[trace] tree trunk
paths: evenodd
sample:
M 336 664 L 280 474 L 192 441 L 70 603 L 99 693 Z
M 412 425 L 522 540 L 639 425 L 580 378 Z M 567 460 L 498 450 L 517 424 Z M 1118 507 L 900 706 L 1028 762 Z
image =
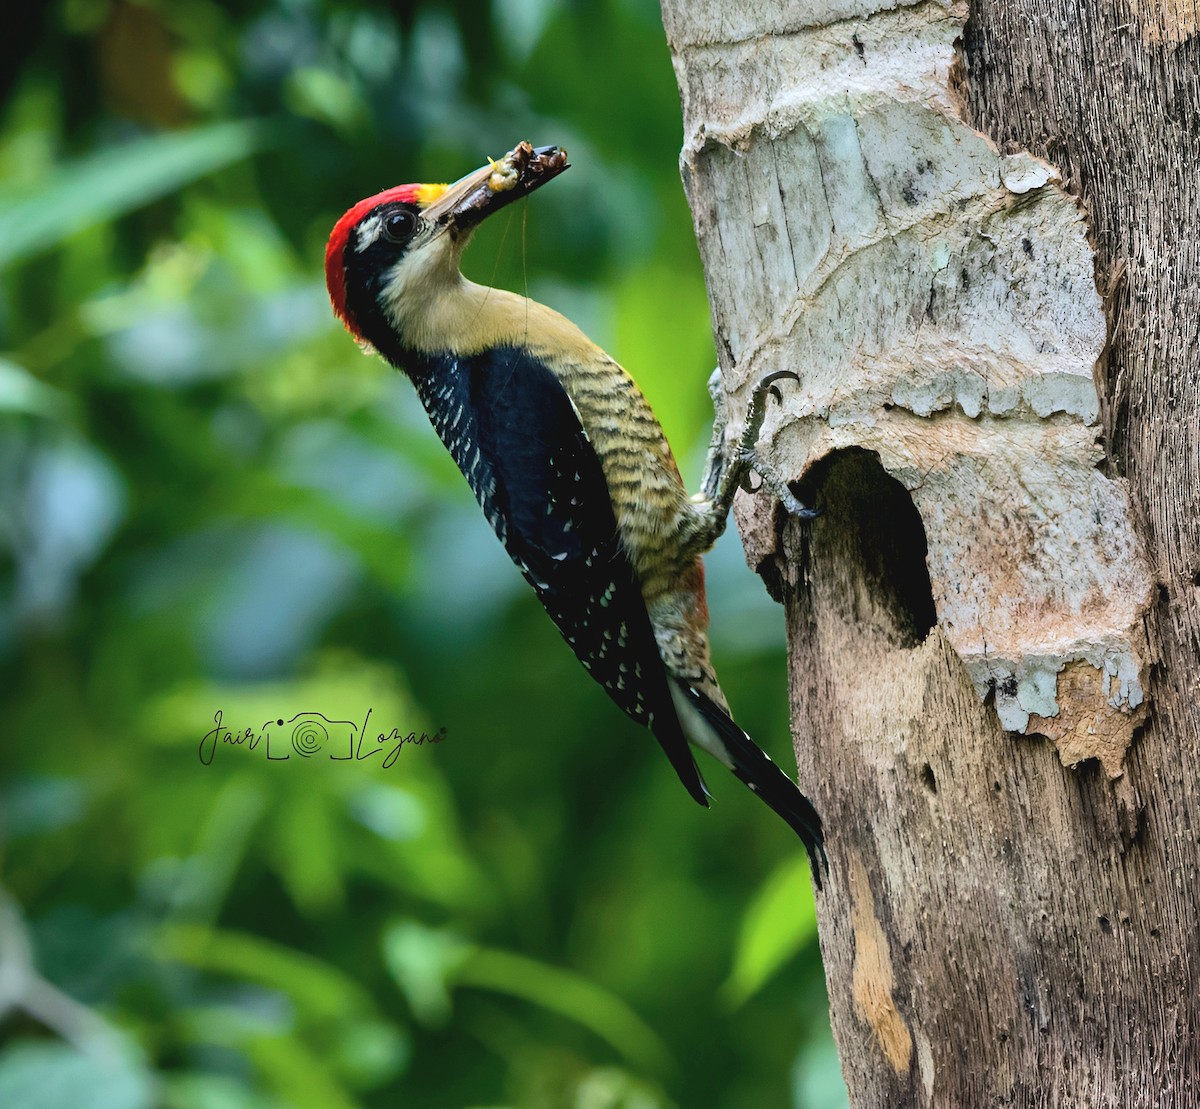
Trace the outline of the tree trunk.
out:
M 683 173 L 704 261 L 734 428 L 751 384 L 776 369 L 795 371 L 759 442 L 765 455 L 824 516 L 805 527 L 785 517 L 766 495 L 742 496 L 736 510 L 749 561 L 788 611 L 793 722 L 801 781 L 826 818 L 832 875 L 817 903 L 834 1029 L 854 1106 L 1200 1106 L 1200 775 L 1200 30 L 1195 0 L 996 0 L 886 7 L 859 0 L 662 0 L 684 107 Z

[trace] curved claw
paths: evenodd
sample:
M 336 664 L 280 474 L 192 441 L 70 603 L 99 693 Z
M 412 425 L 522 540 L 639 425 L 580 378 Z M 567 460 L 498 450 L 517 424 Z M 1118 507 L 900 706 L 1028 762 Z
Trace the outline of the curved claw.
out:
M 808 506 L 799 501 L 791 492 L 790 488 L 785 487 L 787 495 L 780 498 L 785 509 L 792 518 L 804 521 L 815 519 L 822 514 L 820 509 Z
M 790 378 L 799 384 L 801 379 L 794 371 L 784 369 L 772 372 L 761 379 L 757 385 L 757 391 L 765 392 L 775 397 L 778 402 L 782 403 L 782 395 L 774 383 L 785 378 Z

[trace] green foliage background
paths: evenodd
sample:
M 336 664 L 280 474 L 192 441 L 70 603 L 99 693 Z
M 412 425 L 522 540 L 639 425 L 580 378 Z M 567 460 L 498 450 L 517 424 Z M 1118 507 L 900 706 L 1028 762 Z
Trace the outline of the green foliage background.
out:
M 360 352 L 330 317 L 320 272 L 324 240 L 337 216 L 359 197 L 404 180 L 451 180 L 524 139 L 567 146 L 575 168 L 480 233 L 467 259 L 471 277 L 527 292 L 567 313 L 635 373 L 695 482 L 710 417 L 705 381 L 715 360 L 699 262 L 677 171 L 680 105 L 653 0 L 472 0 L 452 6 L 306 0 L 56 0 L 9 21 L 0 51 L 0 689 L 4 724 L 0 835 L 0 1106 L 266 1109 L 275 1106 L 826 1107 L 846 1100 L 829 1035 L 807 874 L 798 840 L 717 765 L 705 766 L 717 800 L 709 813 L 690 802 L 652 740 L 623 717 L 581 671 L 502 552 L 403 379 Z M 716 662 L 741 722 L 786 765 L 789 761 L 782 623 L 729 536 L 708 559 Z M 369 707 L 380 728 L 448 733 L 441 745 L 404 748 L 392 767 L 220 747 L 207 767 L 197 750 L 217 711 L 236 729 L 303 712 L 359 721 Z

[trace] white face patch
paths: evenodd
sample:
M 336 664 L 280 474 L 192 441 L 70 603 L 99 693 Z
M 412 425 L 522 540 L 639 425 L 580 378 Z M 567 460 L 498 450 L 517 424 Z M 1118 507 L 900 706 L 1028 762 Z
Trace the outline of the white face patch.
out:
M 376 213 L 359 223 L 355 230 L 355 251 L 361 253 L 373 244 L 381 233 L 383 217 L 381 213 Z

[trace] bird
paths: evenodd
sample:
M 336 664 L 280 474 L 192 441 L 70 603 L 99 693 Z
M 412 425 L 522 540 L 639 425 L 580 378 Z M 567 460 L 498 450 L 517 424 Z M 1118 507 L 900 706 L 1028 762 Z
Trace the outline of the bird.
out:
M 767 402 L 784 373 L 771 374 L 754 389 L 741 436 L 729 445 L 717 370 L 709 384 L 718 413 L 700 494 L 689 496 L 662 428 L 633 378 L 574 324 L 550 308 L 512 292 L 479 285 L 463 277 L 459 264 L 472 232 L 483 220 L 554 179 L 569 167 L 565 148 L 524 143 L 452 184 L 404 184 L 359 201 L 336 222 L 326 245 L 325 272 L 333 312 L 365 350 L 376 353 L 410 379 L 435 431 L 463 474 L 496 535 L 583 666 L 627 715 L 653 733 L 690 796 L 707 808 L 709 792 L 690 748 L 702 749 L 730 769 L 800 835 L 818 890 L 827 864 L 821 819 L 810 800 L 734 721 L 711 662 L 702 556 L 723 532 L 737 487 L 748 488 L 751 469 L 802 519 L 813 516 L 754 451 Z

